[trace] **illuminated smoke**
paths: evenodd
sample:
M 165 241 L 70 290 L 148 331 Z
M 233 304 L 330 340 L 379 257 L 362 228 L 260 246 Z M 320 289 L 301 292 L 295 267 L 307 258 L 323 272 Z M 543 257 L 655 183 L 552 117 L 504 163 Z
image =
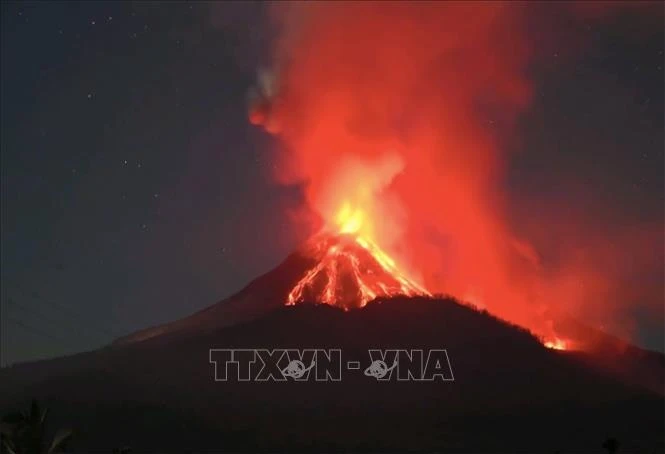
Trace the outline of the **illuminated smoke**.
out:
M 531 103 L 531 82 L 527 75 L 534 52 L 526 28 L 526 8 L 516 3 L 429 3 L 287 2 L 274 4 L 273 18 L 282 32 L 276 42 L 274 67 L 260 72 L 259 81 L 250 100 L 250 121 L 279 136 L 285 144 L 275 176 L 283 184 L 304 184 L 308 206 L 326 224 L 334 223 L 336 214 L 346 206 L 363 211 L 365 235 L 380 245 L 399 265 L 431 291 L 452 294 L 553 340 L 558 349 L 566 342 L 555 337 L 554 322 L 560 311 L 572 311 L 610 293 L 615 275 L 600 274 L 593 267 L 600 259 L 575 256 L 561 262 L 555 270 L 546 269 L 530 238 L 519 238 L 508 219 L 504 177 L 509 158 L 504 141 L 516 133 L 515 122 Z M 549 225 L 523 219 L 545 232 Z M 594 250 L 602 249 L 603 241 L 596 239 Z

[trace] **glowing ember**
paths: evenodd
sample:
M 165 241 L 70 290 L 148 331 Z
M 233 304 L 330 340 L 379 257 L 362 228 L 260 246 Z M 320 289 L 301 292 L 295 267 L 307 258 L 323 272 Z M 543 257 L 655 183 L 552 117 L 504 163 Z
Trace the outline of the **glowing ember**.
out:
M 567 342 L 559 338 L 554 338 L 553 340 L 549 340 L 544 342 L 544 346 L 551 349 L 558 350 L 567 350 L 568 346 Z
M 310 242 L 306 253 L 315 259 L 316 263 L 295 286 L 288 295 L 287 305 L 293 305 L 304 301 L 317 302 L 338 306 L 346 309 L 363 306 L 376 297 L 402 295 L 410 296 L 421 295 L 429 295 L 429 292 L 405 276 L 398 268 L 394 260 L 374 242 L 361 234 L 368 231 L 368 225 L 365 221 L 365 215 L 361 210 L 352 208 L 349 203 L 345 203 L 335 217 L 336 234 L 323 233 L 314 237 Z

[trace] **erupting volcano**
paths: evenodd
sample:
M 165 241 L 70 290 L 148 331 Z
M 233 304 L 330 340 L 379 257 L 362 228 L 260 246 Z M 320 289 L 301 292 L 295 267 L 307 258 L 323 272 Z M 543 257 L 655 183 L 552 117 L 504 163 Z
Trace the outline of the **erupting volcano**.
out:
M 305 271 L 276 298 L 280 303 L 319 302 L 350 309 L 384 296 L 446 294 L 535 333 L 551 349 L 576 350 L 585 340 L 566 335 L 561 327 L 570 315 L 629 339 L 634 323 L 625 316 L 627 303 L 647 301 L 662 293 L 662 281 L 649 278 L 648 289 L 623 278 L 629 275 L 642 282 L 638 268 L 648 270 L 663 262 L 651 246 L 662 238 L 662 226 L 650 223 L 625 229 L 622 223 L 595 223 L 606 215 L 593 194 L 579 193 L 577 188 L 587 188 L 586 175 L 580 184 L 561 183 L 561 199 L 544 184 L 537 183 L 540 165 L 525 164 L 534 151 L 525 145 L 519 125 L 537 97 L 531 75 L 541 53 L 529 33 L 532 28 L 523 9 L 504 1 L 478 8 L 476 4 L 400 2 L 377 6 L 369 2 L 315 2 L 311 4 L 277 2 L 271 12 L 277 34 L 248 94 L 248 120 L 274 139 L 274 160 L 269 175 L 279 187 L 297 188 L 302 200 L 288 205 L 293 242 L 311 237 L 299 253 L 310 260 Z M 587 206 L 599 210 L 592 215 Z
M 314 264 L 288 294 L 287 305 L 292 305 L 302 302 L 319 302 L 344 308 L 361 307 L 379 296 L 414 295 L 429 295 L 428 291 L 408 278 L 399 270 L 395 261 L 374 242 L 362 233 L 367 231 L 364 213 L 360 210 L 355 210 L 346 202 L 334 218 L 338 233 L 323 232 L 313 237 L 304 247 L 302 253 L 314 260 Z

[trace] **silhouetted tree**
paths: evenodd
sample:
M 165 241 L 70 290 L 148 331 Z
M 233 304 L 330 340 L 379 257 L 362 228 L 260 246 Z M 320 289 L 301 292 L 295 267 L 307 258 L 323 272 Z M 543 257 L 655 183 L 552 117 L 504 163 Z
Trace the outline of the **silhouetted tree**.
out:
M 618 450 L 620 443 L 614 438 L 610 438 L 606 439 L 602 446 L 603 448 L 607 450 L 609 454 L 615 454 Z
M 64 450 L 66 444 L 72 436 L 72 430 L 60 430 L 48 446 L 45 438 L 47 409 L 41 409 L 36 400 L 33 400 L 28 412 L 16 412 L 10 413 L 4 416 L 0 427 L 0 440 L 3 450 L 10 454 L 52 454 Z
M 132 450 L 131 449 L 130 447 L 125 447 L 121 448 L 114 448 L 113 450 L 113 454 L 130 454 Z

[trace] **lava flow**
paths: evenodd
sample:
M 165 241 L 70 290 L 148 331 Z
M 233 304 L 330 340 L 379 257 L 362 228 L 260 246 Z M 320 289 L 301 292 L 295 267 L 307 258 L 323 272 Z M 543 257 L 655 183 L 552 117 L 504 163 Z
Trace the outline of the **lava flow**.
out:
M 346 204 L 336 218 L 338 233 L 323 232 L 312 238 L 307 245 L 304 252 L 315 260 L 315 264 L 294 287 L 289 294 L 286 304 L 293 305 L 302 302 L 319 302 L 347 309 L 364 306 L 370 301 L 380 296 L 407 295 L 405 296 L 429 295 L 428 291 L 400 272 L 394 260 L 368 237 L 362 235 L 363 215 L 359 210 L 353 211 Z
M 339 307 L 346 310 L 365 306 L 371 300 L 384 296 L 431 296 L 431 293 L 401 272 L 393 259 L 372 240 L 372 224 L 363 210 L 354 209 L 347 201 L 335 215 L 334 222 L 309 240 L 302 249 L 302 253 L 313 260 L 313 264 L 288 294 L 286 305 L 293 305 L 306 302 L 313 303 L 322 303 Z M 542 337 L 541 341 L 545 347 L 555 350 L 568 350 L 570 346 L 569 341 L 551 335 Z

